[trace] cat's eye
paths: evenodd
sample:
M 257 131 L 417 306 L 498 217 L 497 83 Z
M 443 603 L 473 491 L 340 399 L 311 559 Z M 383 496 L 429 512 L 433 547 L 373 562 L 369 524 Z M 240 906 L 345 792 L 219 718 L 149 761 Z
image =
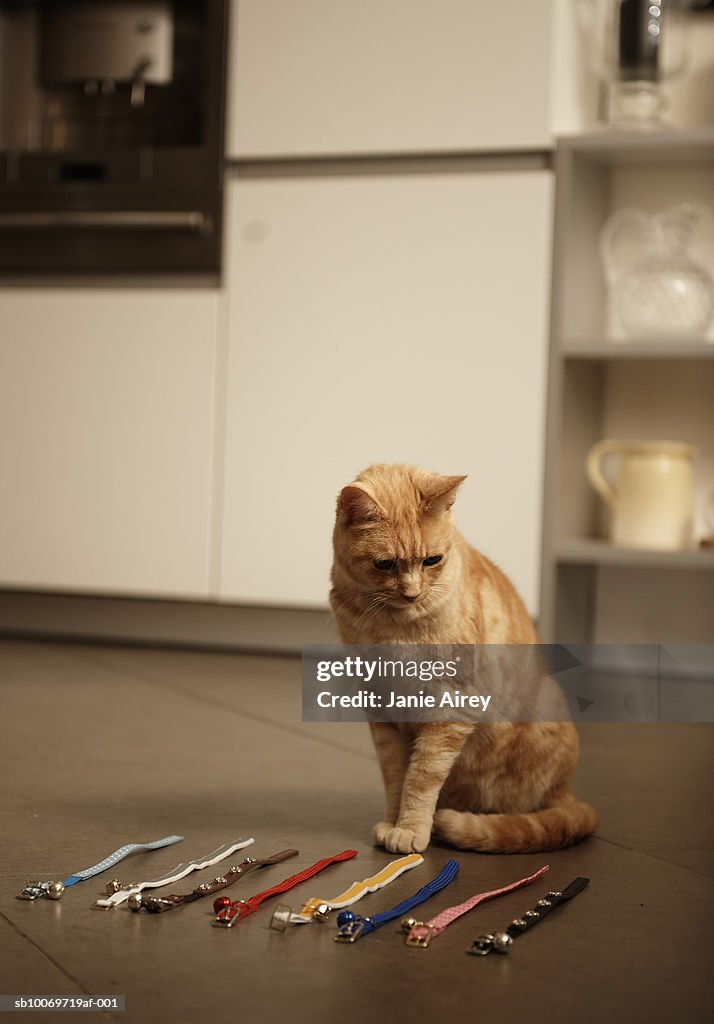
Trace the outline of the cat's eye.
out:
M 397 561 L 393 559 L 384 559 L 382 560 L 374 560 L 373 564 L 374 568 L 381 572 L 393 572 L 397 567 Z
M 422 562 L 423 566 L 428 567 L 433 566 L 437 564 L 442 560 L 443 556 L 440 554 L 434 555 L 426 557 Z

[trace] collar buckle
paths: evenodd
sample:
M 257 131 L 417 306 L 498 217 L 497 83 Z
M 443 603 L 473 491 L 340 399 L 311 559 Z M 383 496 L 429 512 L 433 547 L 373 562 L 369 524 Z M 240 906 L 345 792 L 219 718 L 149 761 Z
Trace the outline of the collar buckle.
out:
M 278 904 L 271 918 L 269 926 L 270 928 L 280 932 L 285 932 L 287 928 L 293 913 L 292 907 L 286 904 Z
M 176 901 L 171 899 L 157 896 L 137 896 L 135 901 L 130 897 L 128 901 L 129 908 L 134 911 L 146 910 L 151 913 L 159 913 L 164 910 L 171 909 L 177 905 Z
M 231 928 L 235 922 L 236 923 L 239 918 L 239 909 L 231 906 L 220 911 L 212 923 L 213 927 L 226 928 Z
M 490 934 L 482 935 L 473 941 L 471 947 L 466 952 L 471 955 L 484 956 L 488 955 L 494 948 L 494 936 Z
M 47 882 L 29 881 L 22 891 L 16 897 L 16 899 L 30 901 L 47 896 Z
M 418 922 L 412 926 L 407 935 L 405 941 L 406 945 L 419 948 L 427 948 L 430 942 L 434 932 L 433 926 L 422 922 Z
M 230 928 L 240 920 L 247 913 L 248 901 L 240 899 L 228 907 L 221 909 L 212 923 L 214 927 Z
M 334 938 L 336 942 L 345 943 L 353 943 L 357 941 L 363 933 L 366 920 L 356 915 L 355 920 L 347 922 L 340 927 L 337 934 Z

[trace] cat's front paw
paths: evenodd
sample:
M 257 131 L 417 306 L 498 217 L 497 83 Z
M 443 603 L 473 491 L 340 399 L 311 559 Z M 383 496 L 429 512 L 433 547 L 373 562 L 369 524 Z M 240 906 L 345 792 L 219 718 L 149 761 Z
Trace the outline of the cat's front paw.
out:
M 389 852 L 407 854 L 413 852 L 422 852 L 428 845 L 431 831 L 422 829 L 415 832 L 407 828 L 395 826 L 387 832 L 383 844 Z
M 387 836 L 394 828 L 394 822 L 380 821 L 374 826 L 372 831 L 374 843 L 380 846 L 386 846 L 386 840 Z

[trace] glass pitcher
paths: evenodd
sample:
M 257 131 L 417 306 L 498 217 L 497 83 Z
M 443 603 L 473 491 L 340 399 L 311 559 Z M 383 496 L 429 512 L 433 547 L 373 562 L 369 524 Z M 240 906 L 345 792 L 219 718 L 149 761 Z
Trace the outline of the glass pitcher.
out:
M 703 203 L 681 203 L 652 216 L 636 208 L 619 209 L 605 222 L 600 239 L 601 260 L 610 293 L 611 309 L 626 336 L 702 338 L 710 327 L 714 316 L 714 281 L 709 270 L 695 259 L 691 252 L 694 230 L 706 220 L 711 221 L 711 211 Z

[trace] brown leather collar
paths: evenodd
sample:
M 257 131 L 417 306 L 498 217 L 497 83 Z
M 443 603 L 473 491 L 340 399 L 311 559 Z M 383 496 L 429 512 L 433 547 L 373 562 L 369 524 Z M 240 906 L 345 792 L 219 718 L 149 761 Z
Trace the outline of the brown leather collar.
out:
M 226 888 L 253 869 L 280 863 L 299 854 L 297 849 L 287 849 L 261 861 L 250 857 L 245 858 L 241 864 L 230 866 L 224 875 L 216 877 L 210 882 L 201 883 L 190 893 L 178 895 L 159 896 L 136 894 L 128 899 L 128 904 L 131 910 L 136 911 L 145 910 L 152 913 L 163 913 L 176 907 L 215 893 Z

